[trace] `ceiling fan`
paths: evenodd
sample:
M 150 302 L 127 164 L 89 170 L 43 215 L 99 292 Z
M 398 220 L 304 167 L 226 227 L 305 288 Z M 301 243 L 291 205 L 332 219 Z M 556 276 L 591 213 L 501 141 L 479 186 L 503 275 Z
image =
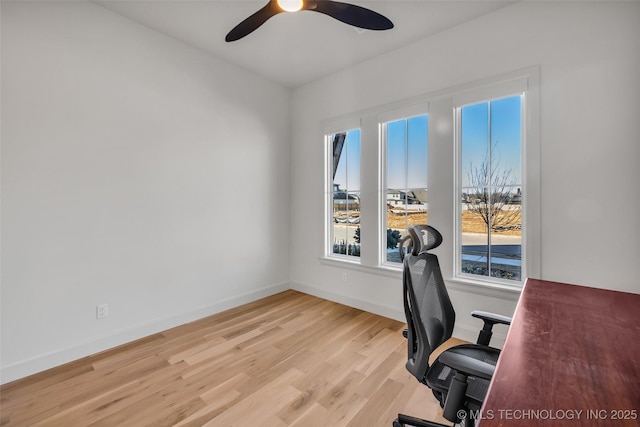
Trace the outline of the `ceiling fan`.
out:
M 230 42 L 238 40 L 246 36 L 257 29 L 270 18 L 277 14 L 284 12 L 296 12 L 302 10 L 318 12 L 332 17 L 347 24 L 361 28 L 372 30 L 385 30 L 393 28 L 393 24 L 389 19 L 382 15 L 369 9 L 356 5 L 329 0 L 271 0 L 265 6 L 241 22 L 228 33 L 225 38 L 226 42 Z

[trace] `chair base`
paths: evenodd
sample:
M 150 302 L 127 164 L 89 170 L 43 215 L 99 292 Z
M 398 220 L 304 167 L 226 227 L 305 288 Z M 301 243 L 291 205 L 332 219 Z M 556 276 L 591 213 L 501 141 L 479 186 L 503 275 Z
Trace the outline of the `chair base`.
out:
M 451 427 L 446 425 L 439 423 L 418 418 L 402 414 L 398 414 L 398 418 L 393 421 L 393 427 L 403 427 L 407 426 L 420 427 Z

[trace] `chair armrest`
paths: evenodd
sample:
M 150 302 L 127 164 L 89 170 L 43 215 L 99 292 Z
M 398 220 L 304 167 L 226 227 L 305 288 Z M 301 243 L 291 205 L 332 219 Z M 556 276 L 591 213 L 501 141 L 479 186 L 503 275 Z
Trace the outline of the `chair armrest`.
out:
M 474 311 L 470 314 L 474 317 L 479 318 L 486 322 L 493 324 L 499 324 L 510 325 L 512 321 L 512 317 L 505 316 L 498 314 L 489 312 L 481 311 Z
M 444 351 L 438 358 L 439 361 L 460 373 L 489 380 L 491 379 L 495 371 L 495 366 L 483 361 L 461 354 L 449 351 Z
M 493 325 L 498 324 L 510 325 L 512 320 L 510 317 L 488 312 L 480 311 L 474 311 L 470 314 L 474 317 L 482 319 L 484 322 L 483 328 L 480 332 L 477 340 L 477 344 L 486 346 L 490 346 L 489 345 L 492 335 L 492 331 Z

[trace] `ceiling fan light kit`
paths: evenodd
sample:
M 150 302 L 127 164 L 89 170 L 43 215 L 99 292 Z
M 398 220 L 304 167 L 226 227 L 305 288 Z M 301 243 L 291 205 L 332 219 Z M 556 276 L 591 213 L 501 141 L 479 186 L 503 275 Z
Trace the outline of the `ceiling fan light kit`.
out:
M 277 0 L 278 6 L 282 9 L 287 12 L 295 12 L 301 10 L 303 6 L 303 0 Z
M 225 39 L 228 42 L 236 41 L 246 36 L 254 31 L 270 18 L 280 13 L 287 12 L 296 12 L 302 10 L 317 12 L 330 16 L 344 23 L 360 28 L 371 30 L 387 30 L 393 28 L 393 23 L 386 17 L 372 10 L 356 5 L 329 0 L 271 0 L 265 6 L 241 22 L 228 33 Z

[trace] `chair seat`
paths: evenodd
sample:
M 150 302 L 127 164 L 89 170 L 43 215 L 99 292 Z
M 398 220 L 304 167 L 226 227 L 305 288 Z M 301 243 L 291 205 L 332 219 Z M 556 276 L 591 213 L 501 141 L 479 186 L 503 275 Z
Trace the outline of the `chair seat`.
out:
M 452 380 L 456 372 L 442 363 L 438 357 L 430 367 L 426 377 L 426 385 L 432 389 L 435 395 L 443 406 Z M 477 344 L 462 344 L 445 350 L 445 352 L 452 352 L 465 355 L 485 362 L 495 366 L 501 351 L 494 348 L 476 345 Z M 480 378 L 470 376 L 468 379 L 468 387 L 466 393 L 470 405 L 480 407 L 486 395 L 490 381 Z

